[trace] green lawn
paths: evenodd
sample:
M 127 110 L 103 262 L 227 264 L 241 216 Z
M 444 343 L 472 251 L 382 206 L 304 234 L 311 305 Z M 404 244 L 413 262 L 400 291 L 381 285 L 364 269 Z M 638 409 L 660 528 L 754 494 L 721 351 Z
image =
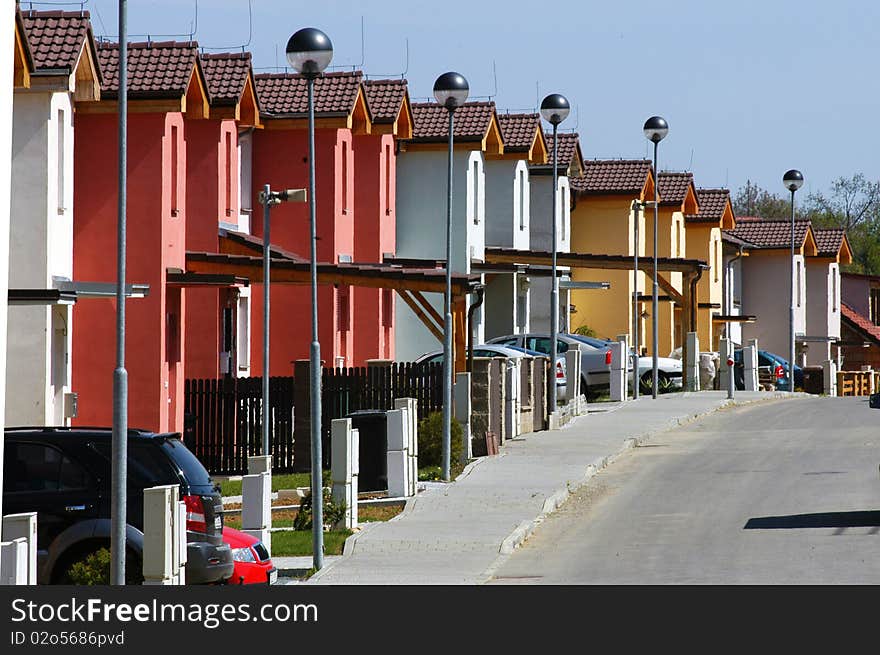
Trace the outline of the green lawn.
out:
M 312 531 L 289 531 L 271 532 L 271 556 L 304 556 L 313 554 L 312 545 Z M 348 530 L 323 532 L 324 555 L 341 555 L 345 539 L 353 533 Z
M 276 492 L 282 489 L 292 489 L 300 487 L 309 487 L 311 484 L 311 478 L 310 473 L 301 473 L 297 474 L 286 474 L 272 475 L 272 491 Z M 236 496 L 241 495 L 242 484 L 240 480 L 226 480 L 220 482 L 221 492 L 222 496 Z

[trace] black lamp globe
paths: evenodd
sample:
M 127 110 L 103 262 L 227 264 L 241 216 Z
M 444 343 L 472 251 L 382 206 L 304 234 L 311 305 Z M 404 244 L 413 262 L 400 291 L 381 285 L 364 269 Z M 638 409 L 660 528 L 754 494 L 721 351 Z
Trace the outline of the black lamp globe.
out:
M 438 103 L 450 110 L 455 110 L 466 102 L 469 94 L 469 87 L 466 79 L 461 75 L 455 72 L 448 72 L 439 76 L 434 83 L 433 92 L 434 96 Z
M 554 93 L 549 95 L 544 98 L 541 104 L 540 111 L 543 118 L 552 125 L 557 125 L 566 119 L 570 112 L 570 106 L 568 101 L 563 95 Z
M 667 135 L 669 128 L 666 120 L 659 116 L 653 116 L 646 121 L 643 128 L 644 133 L 647 139 L 653 143 L 657 143 L 663 139 Z
M 783 182 L 786 189 L 793 192 L 801 188 L 804 182 L 804 178 L 801 172 L 795 169 L 791 169 L 784 174 L 783 178 Z
M 288 62 L 297 72 L 307 75 L 317 75 L 324 71 L 331 62 L 333 55 L 332 43 L 325 33 L 315 28 L 303 28 L 292 35 L 287 43 L 286 54 Z

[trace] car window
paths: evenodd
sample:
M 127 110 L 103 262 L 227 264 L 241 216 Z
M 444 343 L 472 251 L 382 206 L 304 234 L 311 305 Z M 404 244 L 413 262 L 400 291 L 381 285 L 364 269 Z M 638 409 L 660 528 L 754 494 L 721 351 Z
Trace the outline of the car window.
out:
M 128 485 L 136 487 L 148 487 L 163 484 L 172 484 L 177 481 L 174 472 L 166 458 L 162 454 L 154 445 L 148 443 L 129 441 L 127 447 L 127 465 Z M 111 463 L 111 447 L 109 442 L 96 442 L 91 446 Z
M 529 337 L 527 341 L 527 346 L 530 350 L 534 350 L 544 354 L 550 355 L 550 341 L 549 337 Z M 557 354 L 565 353 L 568 349 L 568 343 L 557 339 Z
M 65 491 L 88 488 L 90 484 L 90 478 L 86 470 L 79 464 L 73 461 L 56 448 L 46 444 L 32 443 L 8 444 L 4 460 L 4 491 L 9 492 L 38 491 Z
M 474 349 L 474 357 L 504 357 L 505 355 L 496 351 L 485 349 Z
M 185 476 L 187 481 L 191 485 L 212 485 L 213 483 L 208 472 L 203 465 L 198 459 L 184 444 L 180 439 L 174 438 L 163 439 L 161 448 L 171 459 Z
M 441 362 L 443 357 L 443 353 L 439 353 L 432 356 L 428 357 L 424 359 L 419 363 L 423 364 L 434 363 Z
M 504 339 L 497 340 L 493 340 L 493 344 L 494 343 L 501 345 L 517 345 L 519 341 L 519 337 L 512 337 Z

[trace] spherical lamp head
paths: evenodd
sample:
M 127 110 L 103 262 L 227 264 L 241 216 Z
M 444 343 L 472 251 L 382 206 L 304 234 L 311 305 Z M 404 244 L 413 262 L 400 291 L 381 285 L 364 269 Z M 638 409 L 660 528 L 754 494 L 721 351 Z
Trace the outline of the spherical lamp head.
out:
M 540 111 L 542 116 L 546 121 L 555 126 L 559 124 L 566 119 L 570 112 L 570 105 L 567 99 L 563 95 L 554 93 L 549 95 L 544 98 L 541 104 Z
M 666 120 L 659 116 L 653 116 L 646 121 L 643 128 L 644 133 L 647 139 L 653 143 L 657 143 L 663 139 L 667 135 L 669 128 Z
M 795 169 L 791 169 L 784 174 L 783 178 L 783 182 L 786 189 L 793 192 L 801 188 L 804 182 L 804 178 L 801 172 Z
M 287 43 L 286 54 L 288 62 L 296 71 L 305 75 L 316 76 L 325 70 L 332 60 L 333 54 L 332 43 L 325 33 L 315 28 L 303 28 L 292 35 Z
M 468 81 L 461 75 L 455 72 L 448 72 L 439 76 L 434 83 L 433 92 L 434 96 L 438 103 L 442 105 L 451 111 L 456 109 L 465 103 L 468 97 L 469 91 Z

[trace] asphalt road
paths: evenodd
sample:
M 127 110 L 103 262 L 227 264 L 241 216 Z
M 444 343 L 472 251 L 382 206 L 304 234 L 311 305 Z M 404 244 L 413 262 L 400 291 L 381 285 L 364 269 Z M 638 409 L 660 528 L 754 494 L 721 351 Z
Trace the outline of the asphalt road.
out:
M 866 398 L 815 398 L 726 409 L 696 423 L 657 436 L 643 446 L 630 451 L 592 479 L 540 525 L 528 541 L 497 568 L 490 584 L 880 584 L 880 410 L 869 409 Z

